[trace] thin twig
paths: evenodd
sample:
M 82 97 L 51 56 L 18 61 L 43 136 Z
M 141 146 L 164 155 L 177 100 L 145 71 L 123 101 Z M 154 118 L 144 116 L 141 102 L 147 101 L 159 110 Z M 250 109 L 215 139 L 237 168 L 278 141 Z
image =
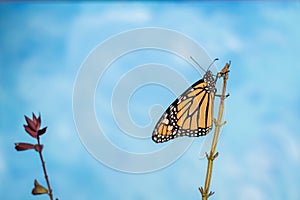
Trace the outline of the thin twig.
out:
M 217 121 L 215 118 L 214 121 L 215 127 L 213 139 L 210 152 L 210 153 L 205 155 L 208 161 L 206 176 L 204 188 L 200 186 L 199 190 L 202 196 L 202 200 L 207 200 L 210 196 L 214 194 L 214 192 L 210 191 L 209 191 L 211 180 L 212 175 L 213 163 L 214 159 L 218 156 L 218 151 L 216 154 L 216 149 L 220 131 L 221 126 L 225 125 L 226 121 L 222 122 L 223 113 L 224 109 L 224 101 L 226 97 L 226 88 L 230 63 L 231 62 L 227 63 L 219 74 L 220 77 L 223 77 L 223 84 L 222 93 L 220 97 L 220 102 Z
M 45 179 L 47 184 L 48 190 L 48 194 L 50 198 L 50 200 L 53 200 L 53 196 L 52 191 L 50 184 L 50 183 L 47 173 L 44 158 L 43 160 L 42 150 L 40 151 L 38 151 L 42 165 L 43 170 Z M 38 135 L 37 137 L 38 145 L 40 145 L 40 139 Z

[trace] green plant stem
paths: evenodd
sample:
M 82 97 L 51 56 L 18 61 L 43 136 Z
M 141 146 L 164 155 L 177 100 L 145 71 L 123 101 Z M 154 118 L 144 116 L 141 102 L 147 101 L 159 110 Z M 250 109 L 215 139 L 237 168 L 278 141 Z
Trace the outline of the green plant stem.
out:
M 206 175 L 204 187 L 200 187 L 199 190 L 202 196 L 202 200 L 207 200 L 210 196 L 214 194 L 214 192 L 209 191 L 211 180 L 212 175 L 213 163 L 214 159 L 218 156 L 218 151 L 216 154 L 216 149 L 220 131 L 221 126 L 222 126 L 227 122 L 222 122 L 223 113 L 224 109 L 224 101 L 226 97 L 226 88 L 228 76 L 228 69 L 230 65 L 230 61 L 228 64 L 227 62 L 225 66 L 222 70 L 220 75 L 223 77 L 223 84 L 222 93 L 220 97 L 220 102 L 219 107 L 217 120 L 215 119 L 214 118 L 215 127 L 213 139 L 210 152 L 206 156 L 208 162 Z
M 50 200 L 53 200 L 53 196 L 52 191 L 50 184 L 50 183 L 47 173 L 44 158 L 43 160 L 42 150 L 40 151 L 38 151 L 42 165 L 43 170 L 45 179 L 47 184 L 48 189 L 48 193 Z M 40 145 L 40 140 L 39 136 L 37 137 L 38 145 Z

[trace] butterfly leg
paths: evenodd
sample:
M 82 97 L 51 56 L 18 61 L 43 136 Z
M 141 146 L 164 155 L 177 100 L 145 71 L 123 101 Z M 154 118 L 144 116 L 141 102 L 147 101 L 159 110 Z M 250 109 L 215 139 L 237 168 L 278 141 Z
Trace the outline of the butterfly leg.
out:
M 215 124 L 215 126 L 221 127 L 225 125 L 227 122 L 225 120 L 224 122 L 219 124 L 218 122 L 217 124 L 217 121 L 214 117 L 213 121 Z
M 217 78 L 220 78 L 227 75 L 230 71 L 231 70 L 229 70 L 225 68 L 225 70 L 224 68 L 221 72 L 217 73 Z
M 228 94 L 224 95 L 226 96 L 224 98 L 223 95 L 219 94 L 215 94 L 215 96 L 226 99 L 226 98 L 230 96 L 229 92 Z

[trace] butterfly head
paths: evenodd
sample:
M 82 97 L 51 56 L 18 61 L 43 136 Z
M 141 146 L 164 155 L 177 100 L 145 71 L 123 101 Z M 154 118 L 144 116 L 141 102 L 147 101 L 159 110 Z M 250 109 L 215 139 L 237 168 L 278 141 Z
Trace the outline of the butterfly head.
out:
M 217 76 L 216 79 L 214 77 L 211 71 L 209 70 L 211 66 L 212 66 L 214 62 L 218 60 L 218 58 L 214 59 L 209 66 L 207 70 L 206 70 L 200 66 L 200 65 L 194 58 L 190 56 L 190 57 L 199 67 L 201 69 L 204 71 L 206 71 L 203 77 L 203 79 L 206 84 L 206 91 L 211 92 L 216 92 L 216 88 L 215 87 Z
M 209 69 L 204 75 L 203 79 L 204 81 L 207 85 L 207 90 L 210 92 L 215 92 L 215 84 L 216 82 L 211 71 Z

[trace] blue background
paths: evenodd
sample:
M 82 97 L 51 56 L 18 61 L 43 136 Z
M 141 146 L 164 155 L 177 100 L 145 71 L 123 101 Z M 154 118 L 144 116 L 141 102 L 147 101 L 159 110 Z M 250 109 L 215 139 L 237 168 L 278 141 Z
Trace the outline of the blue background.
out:
M 33 152 L 15 152 L 14 142 L 29 142 L 33 140 L 24 133 L 23 127 L 24 121 L 23 114 L 30 115 L 32 111 L 42 113 L 43 125 L 48 126 L 48 131 L 42 139 L 45 146 L 44 155 L 55 197 L 62 199 L 131 199 L 201 199 L 197 188 L 203 184 L 205 175 L 206 161 L 198 159 L 200 137 L 180 159 L 168 167 L 156 172 L 144 174 L 129 174 L 116 171 L 101 164 L 91 156 L 80 142 L 73 119 L 72 106 L 73 85 L 81 64 L 93 48 L 108 37 L 133 28 L 158 27 L 172 29 L 186 34 L 204 47 L 212 58 L 219 57 L 218 65 L 220 69 L 226 61 L 232 60 L 228 90 L 231 95 L 226 101 L 226 112 L 225 117 L 228 122 L 223 129 L 218 149 L 220 155 L 215 162 L 211 189 L 216 192 L 210 199 L 254 199 L 259 200 L 276 199 L 300 199 L 300 173 L 300 99 L 299 80 L 300 30 L 299 26 L 300 14 L 300 1 L 278 2 L 214 2 L 177 3 L 173 2 L 157 3 L 153 2 L 77 3 L 62 2 L 58 3 L 0 3 L 0 104 L 1 108 L 0 133 L 0 199 L 48 199 L 48 196 L 32 197 L 30 193 L 35 178 L 44 184 L 42 172 L 37 154 Z M 142 105 L 138 98 L 150 99 L 167 107 L 176 97 L 167 90 L 162 99 L 147 90 L 142 90 L 131 103 L 133 119 L 141 119 L 136 123 L 147 124 L 148 117 L 146 104 L 143 112 L 135 113 L 134 104 Z M 200 77 L 187 73 L 186 78 L 191 84 Z M 146 52 L 139 61 L 146 59 Z M 115 125 L 111 124 L 111 129 L 116 129 Z

